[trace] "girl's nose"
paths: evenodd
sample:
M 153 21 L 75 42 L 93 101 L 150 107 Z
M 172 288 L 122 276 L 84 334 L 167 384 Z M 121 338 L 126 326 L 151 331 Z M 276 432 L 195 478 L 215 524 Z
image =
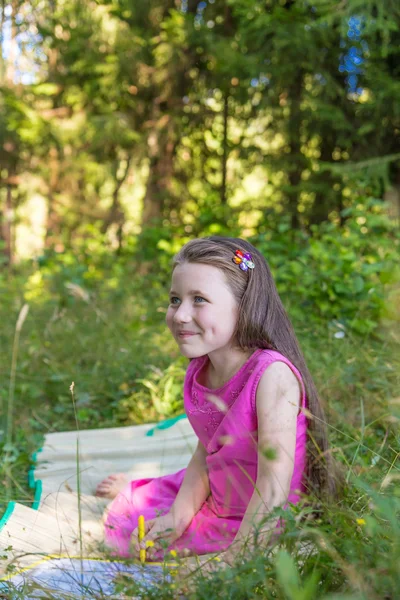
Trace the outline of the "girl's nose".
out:
M 175 312 L 174 317 L 174 321 L 177 323 L 187 323 L 191 321 L 191 319 L 190 310 L 189 310 L 181 305 Z

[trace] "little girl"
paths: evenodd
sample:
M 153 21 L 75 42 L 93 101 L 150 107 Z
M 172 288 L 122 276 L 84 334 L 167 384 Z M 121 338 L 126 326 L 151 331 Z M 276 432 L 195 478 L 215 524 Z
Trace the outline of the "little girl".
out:
M 334 481 L 330 472 L 324 414 L 311 376 L 307 368 L 293 329 L 279 296 L 266 260 L 249 242 L 235 238 L 213 236 L 191 240 L 174 257 L 170 300 L 166 322 L 183 355 L 190 359 L 184 382 L 184 405 L 187 416 L 198 438 L 198 445 L 188 466 L 176 473 L 156 478 L 129 481 L 122 475 L 112 475 L 98 486 L 97 495 L 115 498 L 108 509 L 105 527 L 106 542 L 120 556 L 138 556 L 140 547 L 147 547 L 148 540 L 154 543 L 146 555 L 148 559 L 161 560 L 165 551 L 175 550 L 179 555 L 204 554 L 224 551 L 228 565 L 257 524 L 275 507 L 298 502 L 302 493 L 314 490 L 320 495 L 333 491 Z M 139 547 L 137 525 L 140 513 L 146 518 L 146 536 Z M 270 530 L 276 527 L 274 523 L 266 526 Z

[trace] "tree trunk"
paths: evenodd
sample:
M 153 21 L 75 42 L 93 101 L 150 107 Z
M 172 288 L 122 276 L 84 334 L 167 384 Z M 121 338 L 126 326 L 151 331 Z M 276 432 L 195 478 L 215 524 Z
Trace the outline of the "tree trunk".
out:
M 143 204 L 142 223 L 142 228 L 150 225 L 153 220 L 160 218 L 162 214 L 164 201 L 163 194 L 159 184 L 158 173 L 160 166 L 159 164 L 161 160 L 159 156 L 150 158 L 149 172 Z
M 227 199 L 227 192 L 226 188 L 227 172 L 228 148 L 228 120 L 229 98 L 229 94 L 230 93 L 226 92 L 224 97 L 223 114 L 223 145 L 222 168 L 222 173 L 221 196 L 221 203 L 225 206 Z
M 4 243 L 4 253 L 7 265 L 11 267 L 13 263 L 13 231 L 12 227 L 13 215 L 13 206 L 12 185 L 8 181 L 6 189 L 6 196 L 5 205 L 1 221 L 2 228 L 1 237 Z
M 55 196 L 58 190 L 59 184 L 59 166 L 58 153 L 56 148 L 52 148 L 49 153 L 50 173 L 49 187 L 47 197 L 47 210 L 46 225 L 44 245 L 45 249 L 51 249 L 59 239 L 60 227 L 60 219 L 56 207 Z
M 289 183 L 291 188 L 288 192 L 288 208 L 291 219 L 291 229 L 299 229 L 300 224 L 298 211 L 299 193 L 299 188 L 305 160 L 301 150 L 300 134 L 302 118 L 301 107 L 303 80 L 303 72 L 299 70 L 293 80 L 291 85 L 288 89 L 288 98 L 290 102 L 290 115 L 288 121 L 288 141 L 290 148 L 290 165 L 288 171 L 288 175 Z
M 5 59 L 2 51 L 0 51 L 0 85 L 3 86 L 5 81 L 6 65 L 6 61 Z M 3 1 L 1 5 L 0 18 L 0 26 L 1 38 L 3 41 L 3 36 L 5 21 L 5 16 L 4 12 L 5 6 L 5 2 Z
M 309 214 L 309 224 L 319 224 L 327 220 L 328 220 L 330 210 L 337 207 L 330 205 L 334 201 L 333 194 L 333 186 L 336 181 L 341 181 L 337 178 L 334 178 L 329 171 L 324 171 L 321 173 L 314 173 L 312 181 L 314 183 L 321 187 L 316 191 L 314 201 Z M 332 155 L 335 145 L 334 141 L 325 137 L 323 137 L 320 150 L 321 151 L 320 160 L 323 162 L 328 162 L 332 161 Z
M 171 116 L 168 119 L 168 126 L 162 129 L 155 128 L 149 137 L 150 158 L 149 173 L 147 182 L 142 215 L 142 228 L 150 225 L 152 221 L 162 218 L 167 201 L 172 199 L 172 179 L 174 172 L 174 160 L 176 145 Z
M 119 179 L 117 175 L 120 165 L 120 161 L 117 160 L 114 171 L 114 180 L 115 184 L 112 199 L 112 204 L 107 218 L 105 219 L 101 228 L 101 231 L 104 235 L 112 224 L 117 224 L 118 251 L 120 250 L 122 243 L 123 226 L 125 221 L 125 214 L 120 202 L 120 190 L 128 175 L 131 163 L 131 156 L 126 161 L 126 166 L 122 175 Z
M 18 45 L 17 41 L 18 29 L 16 22 L 16 16 L 18 9 L 18 0 L 12 0 L 11 5 L 12 9 L 11 18 L 10 16 L 11 24 L 11 34 L 10 39 L 7 45 L 8 47 L 8 54 L 6 66 L 5 70 L 6 76 L 6 80 L 11 87 L 16 83 L 15 80 L 16 64 L 18 57 Z M 3 3 L 2 12 L 4 12 L 5 5 Z M 3 28 L 0 34 L 3 34 Z

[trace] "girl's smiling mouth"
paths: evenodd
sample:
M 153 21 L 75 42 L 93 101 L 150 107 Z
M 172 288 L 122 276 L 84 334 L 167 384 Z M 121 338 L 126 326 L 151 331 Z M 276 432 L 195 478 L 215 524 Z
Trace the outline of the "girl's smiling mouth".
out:
M 197 334 L 193 332 L 189 332 L 183 331 L 185 332 L 180 332 L 178 333 L 178 337 L 183 338 L 191 337 L 192 336 L 197 335 Z

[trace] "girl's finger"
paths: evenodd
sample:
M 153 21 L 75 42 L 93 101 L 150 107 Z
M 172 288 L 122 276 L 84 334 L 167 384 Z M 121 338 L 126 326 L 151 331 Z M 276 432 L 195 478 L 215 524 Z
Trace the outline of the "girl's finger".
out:
M 155 519 L 151 519 L 146 521 L 145 522 L 145 534 L 149 533 L 148 532 L 153 526 Z M 134 537 L 138 537 L 139 532 L 139 528 L 138 526 L 132 531 L 131 536 Z
M 132 531 L 131 536 L 131 546 L 138 554 L 140 549 L 144 549 L 145 547 L 143 544 L 147 538 L 143 538 L 142 542 L 139 542 L 139 528 L 137 527 Z M 145 537 L 147 534 L 151 529 L 154 523 L 155 519 L 152 519 L 148 521 L 145 521 Z
M 149 560 L 153 560 L 154 559 L 156 554 L 160 552 L 162 553 L 164 549 L 162 545 L 156 542 L 154 543 L 150 542 L 148 543 L 152 545 L 148 547 L 146 551 L 146 555 Z
M 138 542 L 138 545 L 139 549 L 147 549 L 154 546 L 157 539 L 158 540 L 159 539 L 159 535 L 155 534 L 150 534 L 147 536 L 145 536 L 141 542 Z
M 140 548 L 141 549 L 145 549 L 146 547 L 145 542 L 146 544 L 146 538 L 144 538 L 140 543 L 136 534 L 135 536 L 133 532 L 130 540 L 131 549 L 133 550 L 139 555 Z
M 147 534 L 153 526 L 155 519 L 150 519 L 152 520 L 145 521 L 145 533 Z

